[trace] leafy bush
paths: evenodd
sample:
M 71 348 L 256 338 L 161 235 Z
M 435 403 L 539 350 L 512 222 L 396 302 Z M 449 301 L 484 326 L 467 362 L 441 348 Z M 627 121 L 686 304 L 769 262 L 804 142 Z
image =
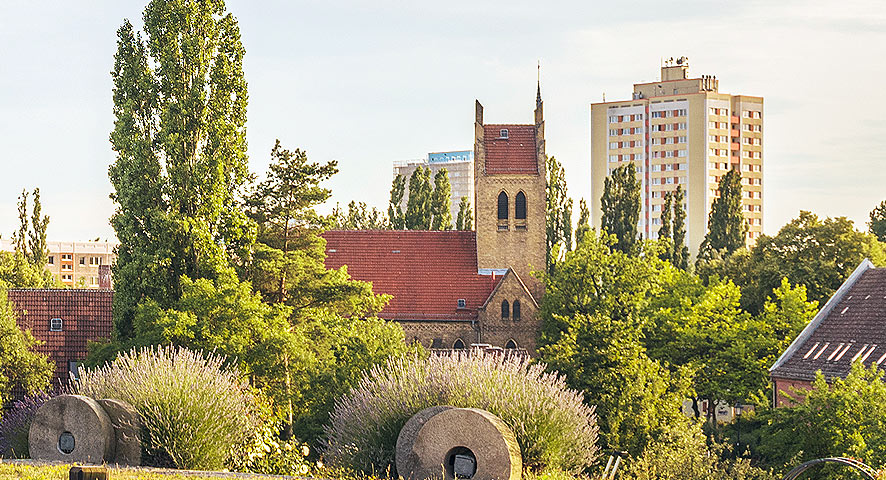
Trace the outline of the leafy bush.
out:
M 567 388 L 560 375 L 544 372 L 544 366 L 522 358 L 480 354 L 454 353 L 426 358 L 415 357 L 389 360 L 385 367 L 373 367 L 350 393 L 337 401 L 326 430 L 327 438 L 323 452 L 331 463 L 367 472 L 393 472 L 396 440 L 402 427 L 416 413 L 430 406 L 443 405 L 484 409 L 498 416 L 512 429 L 520 445 L 524 466 L 534 470 L 553 468 L 576 472 L 588 467 L 597 457 L 597 429 L 594 408 L 585 405 L 580 394 Z
M 695 480 L 773 480 L 779 477 L 751 465 L 747 458 L 726 458 L 733 456 L 731 451 L 722 444 L 707 445 L 705 436 L 699 424 L 690 420 L 677 424 L 672 424 L 667 432 L 659 438 L 650 441 L 640 458 L 626 461 L 624 468 L 620 470 L 619 478 L 626 480 L 645 480 L 668 479 Z
M 28 436 L 31 422 L 37 411 L 42 405 L 53 396 L 48 393 L 38 393 L 16 401 L 8 412 L 4 413 L 0 422 L 0 458 L 29 458 Z
M 273 416 L 271 404 L 261 405 L 259 416 L 260 420 L 256 424 L 245 441 L 233 446 L 231 453 L 231 460 L 228 466 L 232 471 L 279 475 L 301 476 L 316 473 L 318 466 L 308 461 L 308 456 L 311 452 L 308 445 L 295 439 L 281 440 L 278 434 L 281 430 L 281 420 Z
M 227 368 L 222 357 L 175 347 L 157 347 L 137 350 L 122 354 L 115 361 L 95 369 L 80 369 L 80 378 L 74 387 L 77 393 L 95 398 L 115 398 L 130 403 L 142 416 L 146 433 L 145 446 L 148 462 L 155 465 L 192 469 L 219 469 L 228 461 L 233 447 L 246 439 L 254 422 L 255 400 L 235 368 Z

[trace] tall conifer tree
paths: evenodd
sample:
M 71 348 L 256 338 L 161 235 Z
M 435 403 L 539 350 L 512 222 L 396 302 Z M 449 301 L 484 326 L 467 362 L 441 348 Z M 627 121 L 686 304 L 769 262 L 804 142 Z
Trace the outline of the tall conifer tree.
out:
M 434 189 L 431 200 L 432 218 L 431 230 L 452 230 L 451 201 L 451 187 L 447 170 L 443 168 L 434 175 Z
M 684 192 L 679 184 L 673 196 L 673 210 L 674 208 L 672 237 L 673 241 L 673 250 L 672 263 L 677 267 L 683 270 L 688 270 L 689 250 L 686 244 L 686 229 L 685 225 L 686 211 L 684 207 Z
M 740 173 L 732 168 L 720 179 L 719 188 L 720 196 L 714 200 L 710 212 L 708 224 L 708 231 L 702 244 L 700 255 L 706 258 L 714 252 L 721 251 L 730 254 L 741 247 L 745 245 L 745 238 L 748 228 L 747 222 L 744 217 L 742 209 L 742 190 Z
M 637 249 L 639 237 L 637 226 L 640 213 L 640 182 L 636 176 L 636 168 L 634 164 L 630 163 L 617 168 L 605 179 L 604 192 L 601 199 L 602 217 L 602 229 L 610 234 L 614 234 L 617 240 L 613 248 L 626 253 L 633 253 Z
M 665 195 L 665 201 L 660 216 L 661 225 L 658 231 L 658 236 L 661 241 L 665 243 L 665 250 L 662 255 L 663 260 L 672 261 L 674 246 L 672 236 L 672 231 L 673 193 L 668 191 Z
M 470 202 L 466 196 L 462 196 L 461 199 L 457 216 L 456 225 L 456 230 L 473 230 L 473 216 Z
M 410 177 L 408 188 L 409 192 L 405 222 L 407 230 L 429 230 L 431 226 L 431 200 L 432 192 L 430 176 L 430 170 L 420 166 L 415 169 Z
M 575 236 L 576 250 L 580 246 L 586 236 L 587 236 L 591 229 L 589 222 L 590 222 L 590 214 L 585 199 L 581 198 L 579 204 L 579 219 L 575 231 Z
M 404 196 L 406 188 L 406 178 L 398 173 L 392 182 L 388 210 L 388 216 L 391 229 L 398 230 L 405 229 L 405 216 L 401 206 L 402 200 Z

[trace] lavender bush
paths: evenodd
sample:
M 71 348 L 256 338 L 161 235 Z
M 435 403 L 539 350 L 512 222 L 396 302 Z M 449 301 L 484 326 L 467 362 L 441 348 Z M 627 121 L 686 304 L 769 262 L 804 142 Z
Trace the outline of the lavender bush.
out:
M 446 405 L 484 409 L 500 417 L 514 432 L 520 445 L 524 466 L 535 471 L 551 468 L 576 473 L 591 465 L 597 456 L 596 442 L 598 431 L 594 409 L 584 404 L 580 393 L 569 389 L 559 375 L 544 372 L 544 365 L 529 363 L 528 359 L 496 355 L 455 353 L 422 359 L 416 357 L 390 360 L 384 367 L 373 367 L 350 393 L 337 401 L 326 429 L 327 438 L 324 448 L 326 459 L 333 464 L 372 473 L 395 472 L 395 443 L 400 430 L 410 417 L 425 408 L 436 405 Z
M 158 347 L 131 351 L 120 355 L 115 361 L 95 369 L 79 369 L 80 378 L 74 386 L 77 393 L 95 398 L 115 398 L 130 403 L 142 416 L 146 434 L 145 445 L 148 461 L 156 465 L 192 469 L 219 469 L 228 461 L 233 447 L 247 438 L 252 425 L 254 399 L 234 368 L 226 368 L 222 357 L 173 347 Z
M 15 402 L 10 410 L 4 413 L 0 422 L 0 458 L 29 458 L 28 438 L 31 422 L 39 408 L 53 396 L 48 393 L 38 393 L 24 398 Z

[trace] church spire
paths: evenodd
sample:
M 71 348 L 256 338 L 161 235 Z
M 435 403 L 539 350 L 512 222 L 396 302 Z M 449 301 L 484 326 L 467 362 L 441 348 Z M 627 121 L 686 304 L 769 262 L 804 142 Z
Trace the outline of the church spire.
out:
M 538 63 L 538 68 L 537 89 L 537 106 L 541 105 L 542 99 L 541 101 L 540 84 L 540 60 Z

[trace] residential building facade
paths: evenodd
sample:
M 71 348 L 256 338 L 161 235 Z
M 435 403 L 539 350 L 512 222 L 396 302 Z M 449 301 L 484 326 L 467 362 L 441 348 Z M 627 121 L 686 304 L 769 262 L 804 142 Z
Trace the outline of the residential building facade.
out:
M 707 231 L 708 217 L 713 200 L 719 196 L 718 182 L 729 169 L 738 170 L 742 175 L 743 207 L 749 228 L 746 240 L 750 245 L 762 234 L 763 216 L 763 97 L 719 93 L 716 76 L 689 77 L 688 59 L 667 60 L 662 66 L 660 81 L 634 84 L 632 99 L 591 104 L 590 115 L 592 197 L 592 219 L 596 228 L 600 228 L 602 216 L 600 199 L 603 193 L 605 178 L 618 166 L 634 163 L 641 181 L 641 215 L 637 227 L 644 238 L 657 238 L 665 195 L 681 186 L 685 193 L 687 244 L 693 257 L 697 255 L 699 247 Z
M 433 152 L 428 154 L 427 159 L 421 160 L 398 161 L 394 163 L 394 176 L 403 175 L 407 181 L 407 190 L 401 202 L 401 208 L 405 212 L 407 207 L 408 197 L 408 182 L 411 175 L 419 166 L 430 169 L 432 179 L 444 167 L 447 171 L 451 187 L 451 211 L 453 222 L 453 226 L 459 210 L 460 201 L 462 197 L 467 197 L 469 201 L 473 202 L 474 194 L 474 152 L 470 150 L 463 151 Z
M 115 249 L 118 244 L 114 242 L 70 242 L 48 241 L 47 246 L 48 255 L 46 268 L 51 272 L 58 281 L 67 286 L 71 287 L 95 289 L 104 288 L 111 288 L 111 283 L 103 284 L 103 280 L 110 283 L 110 273 L 109 267 L 116 261 Z M 14 251 L 14 245 L 9 240 L 1 240 L 0 245 L 0 250 L 9 251 Z

